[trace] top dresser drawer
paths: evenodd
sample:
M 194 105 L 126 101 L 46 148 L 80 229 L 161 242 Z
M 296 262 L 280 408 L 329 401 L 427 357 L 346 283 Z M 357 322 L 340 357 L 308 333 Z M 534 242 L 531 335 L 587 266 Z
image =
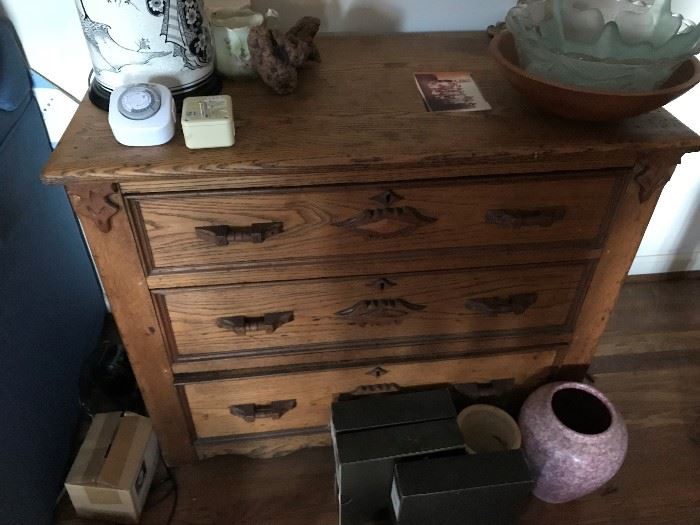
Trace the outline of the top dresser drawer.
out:
M 607 222 L 612 214 L 622 171 L 570 176 L 524 177 L 471 180 L 464 179 L 423 183 L 407 183 L 251 191 L 227 191 L 198 194 L 168 194 L 136 196 L 131 201 L 137 229 L 142 238 L 148 269 L 184 270 L 198 268 L 244 265 L 296 264 L 331 258 L 343 259 L 395 252 L 553 243 L 595 247 L 602 242 Z

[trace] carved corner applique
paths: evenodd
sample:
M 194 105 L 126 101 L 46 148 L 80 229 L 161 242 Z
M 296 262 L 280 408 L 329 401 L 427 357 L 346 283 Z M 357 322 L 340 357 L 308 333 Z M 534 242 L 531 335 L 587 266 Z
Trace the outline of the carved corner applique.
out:
M 660 153 L 640 159 L 634 167 L 635 180 L 640 187 L 639 196 L 640 204 L 648 201 L 657 191 L 668 183 L 681 159 L 682 155 L 673 151 L 672 153 Z
M 67 191 L 76 213 L 82 217 L 93 221 L 101 232 L 106 233 L 110 232 L 111 228 L 111 218 L 118 213 L 120 208 L 110 200 L 110 196 L 118 193 L 117 185 L 113 183 L 105 184 L 75 185 L 70 187 Z

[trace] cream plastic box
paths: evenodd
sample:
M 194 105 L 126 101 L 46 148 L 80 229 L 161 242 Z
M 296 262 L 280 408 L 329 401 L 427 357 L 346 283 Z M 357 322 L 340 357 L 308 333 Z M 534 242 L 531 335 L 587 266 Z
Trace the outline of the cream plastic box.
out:
M 181 120 L 186 146 L 191 149 L 230 147 L 235 143 L 235 131 L 233 115 L 232 100 L 229 95 L 219 95 L 215 96 L 193 97 L 185 98 L 183 103 L 182 116 Z

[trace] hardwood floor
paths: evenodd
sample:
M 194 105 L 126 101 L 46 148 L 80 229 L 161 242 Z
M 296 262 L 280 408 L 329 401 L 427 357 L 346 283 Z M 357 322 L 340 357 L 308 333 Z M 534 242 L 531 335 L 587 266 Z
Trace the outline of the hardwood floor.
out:
M 579 501 L 562 505 L 548 505 L 533 499 L 520 521 L 527 525 L 571 524 L 688 525 L 700 523 L 700 279 L 626 283 L 591 370 L 595 385 L 608 395 L 621 411 L 628 424 L 630 439 L 628 457 L 620 472 L 606 487 Z M 333 473 L 332 452 L 328 449 L 312 449 L 274 460 L 255 460 L 232 456 L 219 457 L 175 470 L 179 496 L 172 524 L 283 525 L 330 525 L 337 522 L 332 479 Z M 168 487 L 164 484 L 152 492 L 141 522 L 161 525 L 166 523 L 173 503 L 172 494 L 159 502 Z M 77 519 L 65 497 L 58 509 L 56 522 L 61 525 L 96 525 L 102 522 Z

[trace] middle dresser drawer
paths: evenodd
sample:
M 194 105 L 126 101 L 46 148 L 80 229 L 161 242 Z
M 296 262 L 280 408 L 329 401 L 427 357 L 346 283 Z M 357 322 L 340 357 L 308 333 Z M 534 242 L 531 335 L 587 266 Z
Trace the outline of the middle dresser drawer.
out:
M 396 345 L 422 338 L 431 341 L 493 335 L 526 335 L 539 330 L 570 331 L 586 282 L 588 263 L 565 263 L 548 265 L 438 271 L 377 276 L 308 280 L 154 291 L 178 358 L 273 355 L 330 349 L 344 345 Z
M 363 257 L 377 259 L 393 254 L 431 250 L 468 250 L 549 244 L 559 246 L 595 248 L 600 246 L 615 207 L 616 197 L 624 172 L 609 171 L 590 174 L 548 175 L 541 177 L 511 176 L 498 179 L 464 180 L 367 185 L 278 190 L 228 191 L 194 194 L 141 195 L 129 198 L 149 273 L 189 271 L 193 269 L 283 267 L 331 261 L 351 262 Z

